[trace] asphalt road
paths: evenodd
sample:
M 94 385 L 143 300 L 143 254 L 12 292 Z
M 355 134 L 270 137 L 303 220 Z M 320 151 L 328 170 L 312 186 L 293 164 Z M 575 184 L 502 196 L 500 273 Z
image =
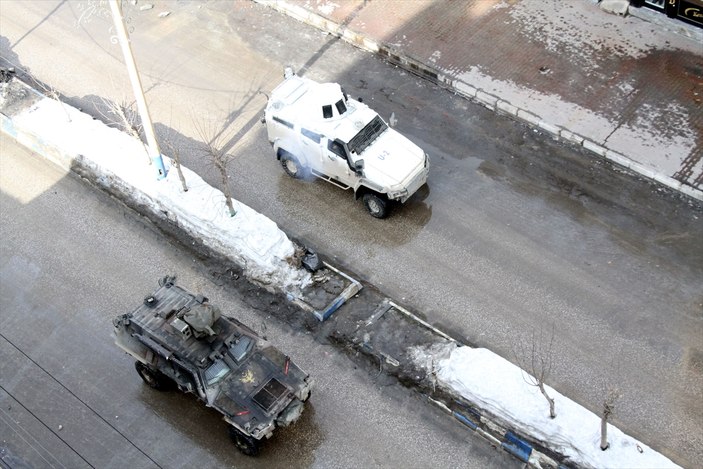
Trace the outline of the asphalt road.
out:
M 561 392 L 598 413 L 607 387 L 617 387 L 622 393 L 612 422 L 685 466 L 703 458 L 703 248 L 702 208 L 612 167 L 606 163 L 466 101 L 304 25 L 248 2 L 155 2 L 154 10 L 129 10 L 133 42 L 156 127 L 168 154 L 169 144 L 180 151 L 183 162 L 216 186 L 219 179 L 198 142 L 217 136 L 233 154 L 231 187 L 235 197 L 276 221 L 289 234 L 316 249 L 468 343 L 487 347 L 514 361 L 515 342 L 529 341 L 533 332 L 554 327 L 556 360 L 548 382 Z M 426 150 L 433 160 L 428 189 L 385 221 L 371 219 L 351 195 L 323 182 L 304 183 L 287 178 L 274 158 L 259 119 L 269 90 L 279 82 L 285 64 L 314 79 L 340 81 L 352 95 L 359 95 L 386 118 L 395 113 L 398 129 Z M 61 92 L 70 102 L 99 117 L 100 96 L 117 101 L 130 94 L 119 49 L 109 41 L 109 20 L 99 14 L 86 15 L 88 3 L 32 2 L 2 2 L 0 50 L 4 58 Z M 157 18 L 161 11 L 172 12 L 165 18 Z
M 68 176 L 3 136 L 0 147 L 0 317 L 0 466 L 14 469 L 34 467 L 134 467 L 273 467 L 520 467 L 517 461 L 467 431 L 403 387 L 386 382 L 356 366 L 331 346 L 316 343 L 310 335 L 289 329 L 248 304 L 241 297 L 210 282 L 203 264 L 187 251 L 167 241 L 128 209 L 73 177 Z M 217 413 L 202 406 L 190 395 L 156 392 L 143 384 L 133 368 L 133 360 L 111 342 L 112 318 L 133 308 L 157 286 L 156 280 L 166 273 L 178 273 L 180 284 L 207 295 L 212 301 L 263 333 L 314 377 L 317 385 L 305 414 L 296 425 L 279 431 L 264 448 L 257 460 L 239 454 L 227 437 L 226 426 Z

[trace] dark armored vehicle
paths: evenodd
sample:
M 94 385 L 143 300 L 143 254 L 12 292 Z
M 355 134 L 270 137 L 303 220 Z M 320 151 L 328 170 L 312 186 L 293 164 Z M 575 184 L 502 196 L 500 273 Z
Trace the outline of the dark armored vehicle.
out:
M 271 436 L 276 427 L 291 425 L 299 418 L 311 393 L 312 379 L 286 356 L 249 328 L 235 319 L 221 315 L 220 310 L 201 295 L 194 295 L 174 284 L 171 276 L 159 281 L 160 287 L 133 312 L 118 317 L 113 321 L 116 344 L 138 360 L 135 364 L 137 371 L 146 384 L 158 390 L 178 389 L 194 394 L 208 406 L 220 412 L 229 425 L 230 435 L 239 449 L 247 455 L 258 455 L 261 440 Z

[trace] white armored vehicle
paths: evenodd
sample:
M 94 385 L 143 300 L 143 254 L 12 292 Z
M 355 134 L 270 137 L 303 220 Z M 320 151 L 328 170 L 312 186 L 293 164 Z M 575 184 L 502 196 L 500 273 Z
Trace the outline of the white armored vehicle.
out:
M 195 395 L 208 406 L 220 412 L 229 426 L 230 435 L 239 450 L 248 455 L 258 455 L 261 441 L 272 436 L 276 428 L 290 425 L 300 417 L 311 392 L 312 379 L 287 356 L 236 319 L 225 316 L 202 295 L 194 295 L 174 284 L 172 277 L 165 277 L 160 283 L 160 287 L 131 313 L 118 316 L 113 320 L 115 341 L 118 346 L 136 359 L 136 370 L 147 385 L 158 390 L 178 389 Z
M 405 137 L 387 125 L 377 113 L 361 102 L 350 98 L 337 83 L 319 83 L 296 75 L 287 67 L 284 81 L 273 90 L 266 108 L 264 118 L 270 142 L 285 171 L 294 178 L 318 177 L 344 189 L 353 189 L 357 199 L 361 198 L 372 217 L 381 218 L 387 216 L 390 202 L 404 203 L 428 180 L 429 160 L 424 151 Z

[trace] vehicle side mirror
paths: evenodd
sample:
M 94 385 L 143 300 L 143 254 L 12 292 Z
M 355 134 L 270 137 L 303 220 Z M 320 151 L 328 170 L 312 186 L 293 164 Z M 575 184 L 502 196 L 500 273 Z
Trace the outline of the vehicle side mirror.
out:
M 364 160 L 357 160 L 354 164 L 354 170 L 357 175 L 362 176 L 363 176 L 364 162 Z

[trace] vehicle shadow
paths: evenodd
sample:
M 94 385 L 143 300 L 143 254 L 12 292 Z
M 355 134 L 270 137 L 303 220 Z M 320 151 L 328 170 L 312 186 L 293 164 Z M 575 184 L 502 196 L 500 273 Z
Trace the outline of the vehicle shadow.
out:
M 260 456 L 254 457 L 247 456 L 239 452 L 228 435 L 228 426 L 219 413 L 204 406 L 193 396 L 176 391 L 160 392 L 143 386 L 137 395 L 144 405 L 166 422 L 166 427 L 180 432 L 189 443 L 206 455 L 201 461 L 204 467 L 234 467 L 271 468 L 308 467 L 313 463 L 315 451 L 323 440 L 321 431 L 315 420 L 314 397 L 306 405 L 304 412 L 296 423 L 288 427 L 278 428 L 270 439 L 262 443 Z M 177 467 L 191 459 L 168 461 L 170 467 Z M 158 454 L 152 454 L 153 458 L 161 464 L 162 459 Z M 208 462 L 207 457 L 213 459 Z

